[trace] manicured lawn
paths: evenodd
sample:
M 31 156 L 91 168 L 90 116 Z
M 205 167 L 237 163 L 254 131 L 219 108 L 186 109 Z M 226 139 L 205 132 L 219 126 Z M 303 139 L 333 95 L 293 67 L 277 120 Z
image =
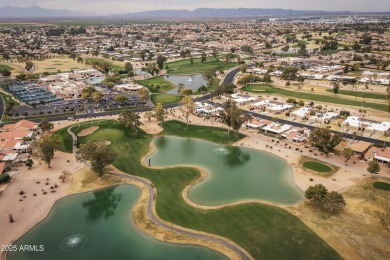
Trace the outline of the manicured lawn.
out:
M 377 182 L 373 183 L 374 188 L 379 189 L 379 190 L 390 191 L 390 183 L 382 182 Z
M 163 77 L 159 76 L 157 77 L 155 77 L 144 80 L 140 80 L 136 82 L 142 85 L 143 85 L 148 88 L 150 92 L 155 93 L 165 93 L 169 91 L 178 87 L 170 81 L 164 80 Z M 157 88 L 157 86 L 160 86 L 160 88 Z
M 324 164 L 314 161 L 308 161 L 303 164 L 304 167 L 318 172 L 330 172 L 331 170 L 332 169 L 328 166 Z
M 229 134 L 225 129 L 214 127 L 207 127 L 192 125 L 188 125 L 188 127 L 185 123 L 178 121 L 167 121 L 163 123 L 164 131 L 160 134 L 165 135 L 175 135 L 183 137 L 190 137 L 202 139 L 222 144 L 232 144 L 245 137 L 245 136 L 241 134 L 235 135 L 232 130 Z
M 221 70 L 225 70 L 233 67 L 237 65 L 239 63 L 230 63 L 225 66 L 225 64 L 222 60 L 216 59 L 212 57 L 208 57 L 206 62 L 205 63 L 201 63 L 200 58 L 198 58 L 194 59 L 194 65 L 192 66 L 189 60 L 190 59 L 180 60 L 165 64 L 164 66 L 169 66 L 169 68 L 166 74 L 177 75 L 196 74 L 200 73 L 201 74 L 208 70 L 212 69 L 216 69 L 217 71 Z
M 363 97 L 373 99 L 387 100 L 387 95 L 378 93 L 373 93 L 366 91 L 368 92 L 359 91 L 341 90 L 339 90 L 338 94 L 350 96 L 362 98 Z M 330 89 L 325 90 L 330 93 L 333 93 L 333 91 L 334 90 Z
M 292 97 L 321 102 L 337 104 L 353 106 L 365 108 L 370 108 L 382 111 L 387 111 L 388 106 L 384 104 L 373 103 L 369 102 L 365 102 L 363 107 L 362 105 L 362 101 L 353 100 L 347 99 L 340 97 L 330 96 L 318 94 L 303 92 L 288 90 L 280 88 L 277 88 L 271 85 L 263 84 L 251 84 L 242 88 L 245 91 L 257 93 L 261 93 L 278 94 L 285 96 Z
M 156 105 L 159 102 L 163 103 L 161 104 L 164 105 L 169 104 L 176 103 L 180 102 L 180 97 L 179 95 L 163 94 L 153 94 L 152 96 L 151 94 L 151 99 L 152 103 Z
M 124 128 L 120 123 L 112 121 L 104 121 L 97 124 L 100 128 L 92 134 L 79 140 L 84 143 L 87 139 L 99 140 L 108 140 L 112 142 L 111 147 L 119 154 L 114 164 L 119 170 L 149 179 L 155 186 L 157 190 L 156 207 L 157 214 L 163 219 L 181 226 L 219 235 L 230 239 L 243 247 L 256 259 L 341 259 L 340 255 L 297 218 L 286 210 L 276 207 L 255 203 L 251 203 L 214 210 L 204 210 L 191 207 L 182 199 L 182 191 L 190 183 L 199 178 L 200 174 L 197 170 L 189 167 L 178 167 L 166 169 L 151 169 L 143 167 L 140 162 L 143 155 L 147 153 L 152 136 L 140 131 L 136 133 Z M 183 136 L 183 125 L 168 122 L 164 124 L 166 133 Z M 206 128 L 202 134 L 205 138 L 206 133 L 210 136 L 219 136 L 214 141 L 225 141 L 221 136 L 221 130 L 214 128 Z M 99 132 L 112 129 L 122 131 L 123 135 L 106 135 Z M 187 133 L 196 135 L 198 129 L 190 127 Z M 74 130 L 79 132 L 83 128 L 89 128 L 91 123 Z

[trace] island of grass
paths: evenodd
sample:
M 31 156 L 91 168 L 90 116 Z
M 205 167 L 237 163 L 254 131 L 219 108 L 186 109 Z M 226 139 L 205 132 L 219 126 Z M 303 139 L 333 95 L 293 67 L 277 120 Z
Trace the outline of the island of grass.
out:
M 249 84 L 241 89 L 248 92 L 258 93 L 277 94 L 285 96 L 315 101 L 344 105 L 355 106 L 362 108 L 370 108 L 382 111 L 387 111 L 389 107 L 385 104 L 382 104 L 369 102 L 365 102 L 363 107 L 362 101 L 347 99 L 342 97 L 330 96 L 300 91 L 296 91 L 288 90 L 282 88 L 278 88 L 268 84 Z
M 103 121 L 99 122 L 80 124 L 71 129 L 76 135 L 81 131 L 94 125 L 99 126 L 98 130 L 88 136 L 79 138 L 79 144 L 84 143 L 89 140 L 111 141 L 111 148 L 119 155 L 112 165 L 123 171 L 145 178 L 151 181 L 157 189 L 156 210 L 158 216 L 166 221 L 188 228 L 218 235 L 230 239 L 244 248 L 256 259 L 289 259 L 293 258 L 302 259 L 341 259 L 340 255 L 296 217 L 287 211 L 277 207 L 256 203 L 250 203 L 224 207 L 220 209 L 206 210 L 194 208 L 187 204 L 183 198 L 182 193 L 185 187 L 199 178 L 201 173 L 197 170 L 189 167 L 175 167 L 164 169 L 156 169 L 146 168 L 141 165 L 141 158 L 150 150 L 150 143 L 153 137 L 140 130 L 136 133 L 126 128 L 116 121 Z M 232 133 L 228 134 L 226 130 L 212 127 L 185 126 L 185 124 L 173 121 L 163 123 L 164 130 L 163 134 L 199 138 L 223 144 L 232 144 L 239 138 Z M 62 132 L 55 133 L 63 143 L 67 141 L 62 138 Z M 67 145 L 63 144 L 67 152 L 70 152 Z
M 299 162 L 299 165 L 304 169 L 314 174 L 319 175 L 324 177 L 328 177 L 332 175 L 337 172 L 339 168 L 335 166 L 309 157 L 303 156 L 302 156 Z
M 373 185 L 374 188 L 385 191 L 390 191 L 390 183 L 382 182 L 374 182 Z
M 158 77 L 148 78 L 150 79 L 140 80 L 136 82 L 148 88 L 151 93 L 165 93 L 178 87 L 170 81 L 162 79 L 164 78 L 160 76 L 156 76 Z
M 232 62 L 227 64 L 218 58 L 208 57 L 206 62 L 202 63 L 200 58 L 194 58 L 194 63 L 192 66 L 189 59 L 187 59 L 166 63 L 165 67 L 168 66 L 167 74 L 176 75 L 202 74 L 207 71 L 213 69 L 217 70 L 217 71 L 229 69 L 238 65 L 238 63 Z

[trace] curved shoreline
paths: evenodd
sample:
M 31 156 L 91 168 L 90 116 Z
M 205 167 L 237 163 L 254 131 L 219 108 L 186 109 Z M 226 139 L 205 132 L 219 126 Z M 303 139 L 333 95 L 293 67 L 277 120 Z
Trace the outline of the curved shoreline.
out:
M 219 236 L 185 228 L 163 220 L 159 218 L 155 210 L 156 197 L 157 191 L 154 186 L 150 181 L 143 178 L 119 171 L 119 170 L 112 166 L 115 170 L 117 172 L 109 171 L 108 174 L 119 177 L 123 179 L 130 180 L 130 183 L 141 189 L 141 195 L 133 209 L 132 213 L 133 215 L 133 220 L 137 229 L 155 239 L 166 242 L 180 244 L 202 246 L 218 252 L 232 259 L 254 259 L 245 249 L 233 242 L 225 238 Z M 149 220 L 159 228 L 167 230 L 183 236 L 180 240 L 165 239 L 165 234 L 161 239 L 155 231 L 152 235 L 147 228 L 147 226 L 142 226 L 140 222 L 134 221 L 137 219 L 135 213 L 143 212 L 145 215 L 145 210 Z M 77 137 L 68 127 L 68 133 L 72 136 L 73 142 L 77 141 Z M 146 156 L 152 152 L 154 150 L 147 152 Z M 141 211 L 135 209 L 141 207 Z M 195 242 L 189 238 L 196 239 Z M 141 164 L 144 166 L 145 162 Z
M 225 207 L 231 207 L 244 204 L 252 203 L 263 204 L 271 206 L 278 207 L 285 209 L 289 207 L 298 205 L 303 202 L 303 201 L 292 204 L 286 204 L 286 205 L 259 199 L 251 199 L 241 200 L 234 202 L 221 205 L 216 205 L 212 206 L 199 204 L 193 201 L 189 197 L 189 192 L 191 188 L 200 183 L 206 179 L 208 175 L 208 173 L 206 169 L 199 165 L 187 164 L 182 164 L 171 166 L 150 166 L 146 163 L 146 159 L 152 155 L 156 152 L 156 148 L 152 142 L 150 141 L 149 150 L 141 159 L 141 165 L 147 168 L 154 169 L 166 169 L 180 167 L 188 168 L 192 168 L 200 172 L 199 178 L 195 179 L 184 188 L 182 192 L 182 196 L 186 203 L 195 208 L 204 209 L 204 210 L 221 209 Z M 293 168 L 287 160 L 270 152 L 261 150 L 263 152 L 265 152 L 284 160 L 291 169 L 291 181 L 295 184 L 296 188 L 303 192 L 301 188 L 295 183 L 293 176 L 294 172 Z M 255 151 L 260 151 L 254 148 L 244 147 L 248 149 Z M 234 144 L 230 146 L 242 147 Z M 199 140 L 206 141 L 201 139 Z

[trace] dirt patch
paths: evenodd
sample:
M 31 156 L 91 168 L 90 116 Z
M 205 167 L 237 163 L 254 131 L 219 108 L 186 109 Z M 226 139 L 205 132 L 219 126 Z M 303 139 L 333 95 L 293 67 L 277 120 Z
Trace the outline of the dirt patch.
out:
M 78 134 L 79 137 L 82 137 L 87 136 L 93 133 L 94 132 L 100 128 L 97 126 L 91 126 L 91 127 L 84 129 L 80 132 Z
M 388 193 L 385 191 L 378 190 L 373 187 L 373 182 L 378 181 L 376 178 L 368 178 L 363 180 L 343 194 L 347 204 L 345 210 L 339 214 L 328 214 L 318 209 L 307 203 L 303 203 L 294 207 L 290 207 L 287 209 L 297 216 L 316 233 L 328 243 L 346 259 L 386 259 L 390 253 L 390 249 L 388 246 L 390 239 L 390 233 L 381 224 L 377 216 L 377 211 L 383 211 L 383 206 L 388 198 Z

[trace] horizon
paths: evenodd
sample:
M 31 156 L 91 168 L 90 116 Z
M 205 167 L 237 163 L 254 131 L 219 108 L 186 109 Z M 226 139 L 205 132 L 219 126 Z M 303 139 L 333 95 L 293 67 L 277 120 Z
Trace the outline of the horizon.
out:
M 171 10 L 186 10 L 191 11 L 202 8 L 223 9 L 238 9 L 242 8 L 253 9 L 278 9 L 304 11 L 349 12 L 390 12 L 390 5 L 382 1 L 374 0 L 369 3 L 369 7 L 367 3 L 357 3 L 352 0 L 343 1 L 341 5 L 338 0 L 331 0 L 326 3 L 316 2 L 318 1 L 298 0 L 293 2 L 285 0 L 281 0 L 276 3 L 272 3 L 262 0 L 258 1 L 252 0 L 246 0 L 238 2 L 231 0 L 219 0 L 211 3 L 201 0 L 196 2 L 189 0 L 185 4 L 178 0 L 167 0 L 162 3 L 152 0 L 147 3 L 139 3 L 139 1 L 113 0 L 108 7 L 102 0 L 71 0 L 67 1 L 61 0 L 20 0 L 17 4 L 11 0 L 0 0 L 0 8 L 7 7 L 27 8 L 36 6 L 41 8 L 57 10 L 64 10 L 83 13 L 91 15 L 105 15 L 133 13 L 148 11 Z

